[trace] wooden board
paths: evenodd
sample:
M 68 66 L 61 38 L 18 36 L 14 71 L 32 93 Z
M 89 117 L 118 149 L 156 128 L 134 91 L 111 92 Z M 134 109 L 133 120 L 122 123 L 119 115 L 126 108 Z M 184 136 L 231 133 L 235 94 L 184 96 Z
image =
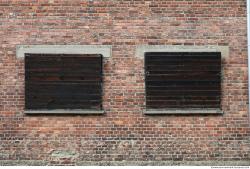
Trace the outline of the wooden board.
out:
M 26 54 L 25 59 L 25 109 L 49 109 L 47 110 L 55 109 L 91 109 L 100 110 L 102 107 L 102 55 L 70 55 L 40 54 Z
M 218 52 L 154 52 L 149 52 L 145 54 L 145 66 L 146 100 L 146 104 L 147 108 L 220 108 L 221 81 L 221 54 Z

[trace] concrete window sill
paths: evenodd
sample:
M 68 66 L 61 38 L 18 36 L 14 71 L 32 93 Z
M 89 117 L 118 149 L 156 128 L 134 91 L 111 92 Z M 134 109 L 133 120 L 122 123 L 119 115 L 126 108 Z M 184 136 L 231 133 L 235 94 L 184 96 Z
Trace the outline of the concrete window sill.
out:
M 149 115 L 162 115 L 166 114 L 181 115 L 198 114 L 223 114 L 223 111 L 220 109 L 211 109 L 213 108 L 209 109 L 208 108 L 204 109 L 200 108 L 194 109 L 195 108 L 192 108 L 188 109 L 148 109 L 144 110 L 144 114 Z
M 85 115 L 90 114 L 88 115 L 95 114 L 104 114 L 104 110 L 93 110 L 77 109 L 57 109 L 53 110 L 25 110 L 24 113 L 27 114 L 77 114 L 81 115 L 82 114 L 87 114 Z

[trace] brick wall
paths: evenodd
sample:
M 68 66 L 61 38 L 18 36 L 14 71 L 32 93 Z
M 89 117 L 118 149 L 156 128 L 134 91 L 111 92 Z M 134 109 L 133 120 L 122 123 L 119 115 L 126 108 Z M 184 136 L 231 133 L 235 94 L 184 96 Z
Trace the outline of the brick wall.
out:
M 247 57 L 246 0 L 240 0 L 120 0 L 74 0 L 70 1 L 48 0 L 41 1 L 35 0 L 1 0 L 0 5 L 0 160 L 4 164 L 22 164 L 17 161 L 26 161 L 35 164 L 65 165 L 86 164 L 85 161 L 125 161 L 129 162 L 140 161 L 167 162 L 178 162 L 186 164 L 190 161 L 250 161 L 250 152 L 247 83 Z M 16 59 L 16 45 L 28 45 L 44 44 L 51 45 L 55 44 L 60 45 L 112 45 L 112 57 L 104 60 L 104 97 L 103 106 L 106 114 L 97 116 L 91 115 L 24 115 L 24 60 Z M 230 54 L 228 58 L 223 59 L 223 84 L 222 103 L 223 115 L 162 115 L 154 116 L 142 115 L 145 104 L 144 75 L 143 60 L 135 56 L 136 46 L 141 44 L 154 45 L 222 45 L 230 46 Z

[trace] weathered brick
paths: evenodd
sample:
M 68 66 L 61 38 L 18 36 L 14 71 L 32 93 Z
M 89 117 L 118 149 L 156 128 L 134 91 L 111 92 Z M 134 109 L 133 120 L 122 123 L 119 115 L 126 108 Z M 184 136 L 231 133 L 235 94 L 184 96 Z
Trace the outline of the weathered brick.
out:
M 243 161 L 244 166 L 250 159 L 250 138 L 248 107 L 247 76 L 247 57 L 246 0 L 187 0 L 128 0 L 124 1 L 106 0 L 84 1 L 86 0 L 62 1 L 49 0 L 45 1 L 39 1 L 27 0 L 23 1 L 7 0 L 0 2 L 0 136 L 0 160 L 7 160 L 1 164 L 6 165 L 11 164 L 66 165 L 89 164 L 85 161 L 92 161 L 100 165 L 110 165 L 112 160 L 116 164 L 126 165 L 126 163 L 114 161 L 135 161 L 130 164 L 142 165 L 147 159 L 151 165 L 162 164 L 170 164 L 175 165 L 197 161 L 232 161 L 228 164 L 241 164 L 238 161 Z M 103 106 L 106 114 L 98 116 L 52 115 L 44 115 L 32 116 L 24 114 L 24 61 L 15 58 L 16 45 L 31 45 L 39 44 L 56 45 L 112 45 L 112 57 L 104 59 L 104 73 Z M 223 66 L 222 108 L 225 114 L 219 116 L 213 115 L 199 115 L 179 116 L 173 115 L 147 116 L 142 113 L 145 106 L 144 63 L 142 59 L 135 57 L 135 46 L 143 44 L 156 45 L 228 45 L 230 49 L 230 56 L 222 60 Z M 201 163 L 195 163 L 212 165 L 217 163 Z M 160 161 L 173 161 L 168 163 Z

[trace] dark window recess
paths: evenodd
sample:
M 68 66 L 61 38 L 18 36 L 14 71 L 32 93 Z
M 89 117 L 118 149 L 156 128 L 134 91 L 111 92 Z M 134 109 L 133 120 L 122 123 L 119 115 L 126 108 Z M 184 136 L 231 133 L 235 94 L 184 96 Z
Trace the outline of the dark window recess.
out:
M 87 109 L 102 110 L 102 55 L 69 55 L 47 54 L 25 54 L 25 108 L 29 110 L 40 110 L 45 109 L 49 110 L 58 109 Z
M 151 52 L 145 54 L 145 68 L 146 90 L 146 108 L 150 109 L 161 108 L 220 108 L 221 84 L 221 53 L 217 52 Z

